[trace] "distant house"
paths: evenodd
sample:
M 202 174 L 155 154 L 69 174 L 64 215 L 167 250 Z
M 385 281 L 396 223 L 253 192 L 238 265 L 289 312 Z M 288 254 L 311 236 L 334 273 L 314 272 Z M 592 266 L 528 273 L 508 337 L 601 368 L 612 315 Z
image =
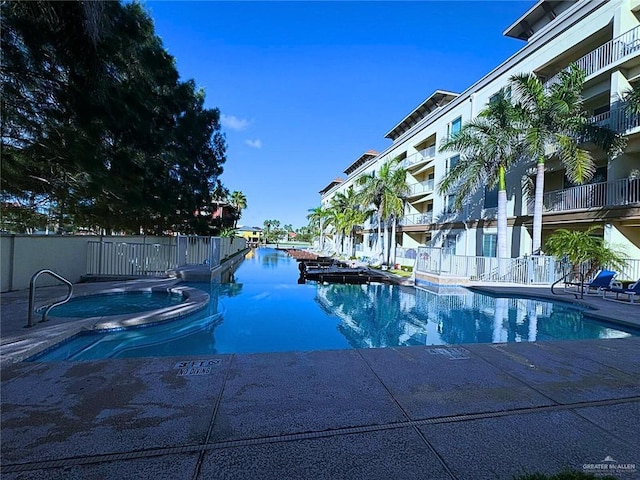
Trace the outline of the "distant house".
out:
M 246 239 L 249 245 L 257 245 L 263 242 L 263 229 L 258 227 L 239 227 L 237 230 L 237 236 L 240 236 Z
M 237 218 L 237 211 L 235 207 L 225 201 L 220 201 L 218 202 L 212 202 L 211 213 L 211 218 L 214 220 L 219 219 L 223 226 L 233 226 L 233 224 Z
M 233 228 L 238 218 L 238 213 L 235 207 L 225 201 L 213 201 L 210 206 L 204 207 L 195 213 L 198 216 L 206 218 L 211 228 L 216 232 L 226 228 Z

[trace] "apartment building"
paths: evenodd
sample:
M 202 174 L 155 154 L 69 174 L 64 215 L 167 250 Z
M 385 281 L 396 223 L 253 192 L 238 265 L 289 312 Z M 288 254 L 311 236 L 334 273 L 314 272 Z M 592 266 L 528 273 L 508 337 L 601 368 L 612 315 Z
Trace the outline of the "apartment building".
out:
M 612 159 L 594 149 L 597 173 L 588 185 L 576 186 L 570 184 L 560 163 L 553 160 L 547 163 L 544 186 L 543 240 L 557 228 L 584 229 L 594 223 L 603 224 L 605 241 L 623 251 L 627 257 L 640 258 L 640 120 L 625 111 L 622 95 L 640 80 L 640 0 L 541 1 L 533 6 L 504 31 L 505 35 L 523 40 L 523 47 L 484 77 L 460 94 L 444 90 L 437 90 L 385 134 L 392 144 L 381 152 L 367 152 L 345 169 L 346 179 L 335 179 L 320 192 L 322 205 L 328 205 L 335 194 L 354 186 L 359 176 L 379 169 L 386 160 L 399 159 L 406 170 L 410 190 L 404 215 L 399 224 L 395 241 L 401 259 L 404 254 L 410 264 L 412 255 L 406 254 L 421 245 L 450 248 L 456 255 L 495 256 L 497 239 L 497 191 L 483 191 L 470 198 L 462 212 L 452 210 L 455 192 L 445 195 L 437 194 L 437 184 L 460 157 L 454 153 L 439 152 L 441 142 L 482 110 L 499 89 L 507 85 L 512 75 L 533 72 L 550 85 L 559 73 L 574 61 L 586 72 L 584 95 L 586 108 L 593 116 L 591 121 L 615 130 L 626 136 L 628 144 L 622 155 Z M 512 257 L 531 254 L 533 198 L 527 196 L 523 183 L 534 174 L 532 164 L 517 167 L 508 173 L 507 186 L 508 243 Z M 374 218 L 363 227 L 356 240 L 358 255 L 372 255 L 379 250 L 376 223 Z

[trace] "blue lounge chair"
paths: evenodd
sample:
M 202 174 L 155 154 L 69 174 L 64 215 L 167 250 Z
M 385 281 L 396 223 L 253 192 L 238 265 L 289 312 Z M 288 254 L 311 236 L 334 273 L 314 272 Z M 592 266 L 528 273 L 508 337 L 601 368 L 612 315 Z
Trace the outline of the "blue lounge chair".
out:
M 617 275 L 617 272 L 609 270 L 604 269 L 599 271 L 593 279 L 589 282 L 584 284 L 584 293 L 589 293 L 591 289 L 595 289 L 596 293 L 600 291 L 605 288 L 610 288 L 614 286 L 613 284 L 615 276 Z
M 603 298 L 607 299 L 606 293 L 610 292 L 616 294 L 615 299 L 617 301 L 620 294 L 626 294 L 630 303 L 635 303 L 635 299 L 640 297 L 640 278 L 638 281 L 630 285 L 626 288 L 616 287 L 610 287 L 602 289 L 603 294 Z

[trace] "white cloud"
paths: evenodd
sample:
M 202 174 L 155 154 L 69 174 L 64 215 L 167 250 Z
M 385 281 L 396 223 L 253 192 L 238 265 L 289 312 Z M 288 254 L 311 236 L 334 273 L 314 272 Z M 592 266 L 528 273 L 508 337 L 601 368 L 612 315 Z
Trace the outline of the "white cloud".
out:
M 250 139 L 246 139 L 244 143 L 250 147 L 258 149 L 262 148 L 262 143 L 260 139 L 254 139 L 256 140 Z
M 236 131 L 240 131 L 244 130 L 248 127 L 251 122 L 246 119 L 237 118 L 236 116 L 230 115 L 221 114 L 221 123 L 223 127 Z

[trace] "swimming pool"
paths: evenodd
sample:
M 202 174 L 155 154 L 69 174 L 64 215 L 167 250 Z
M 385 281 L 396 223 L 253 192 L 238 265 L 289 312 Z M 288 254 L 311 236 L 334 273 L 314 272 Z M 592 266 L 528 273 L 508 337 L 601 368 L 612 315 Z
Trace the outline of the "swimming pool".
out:
M 61 360 L 84 360 L 123 357 L 267 352 L 478 343 L 536 341 L 622 337 L 637 334 L 584 317 L 583 311 L 569 304 L 518 298 L 498 298 L 457 288 L 441 293 L 395 285 L 326 285 L 314 283 L 298 284 L 299 273 L 296 261 L 283 252 L 261 247 L 249 253 L 232 277 L 232 283 L 188 283 L 184 285 L 201 289 L 210 295 L 210 302 L 205 309 L 171 322 L 118 332 L 82 334 L 32 359 L 38 361 Z

